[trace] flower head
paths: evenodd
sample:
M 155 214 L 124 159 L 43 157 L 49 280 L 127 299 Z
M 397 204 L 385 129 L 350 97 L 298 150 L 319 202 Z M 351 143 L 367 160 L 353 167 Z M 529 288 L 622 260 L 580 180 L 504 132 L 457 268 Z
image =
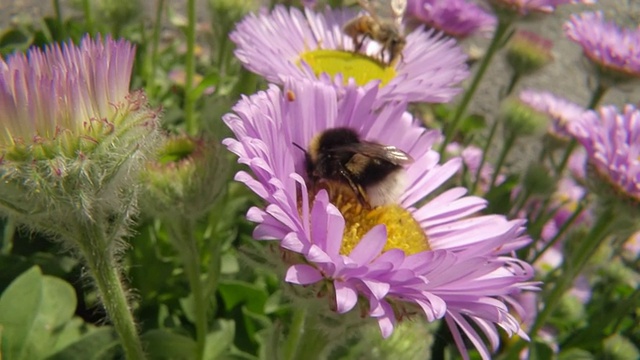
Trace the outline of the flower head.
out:
M 27 55 L 17 54 L 0 61 L 0 120 L 3 130 L 0 136 L 0 173 L 3 179 L 0 194 L 4 200 L 0 212 L 14 215 L 31 224 L 52 221 L 51 226 L 61 223 L 63 218 L 95 219 L 98 215 L 122 210 L 132 204 L 137 172 L 157 141 L 157 112 L 148 108 L 143 92 L 128 92 L 134 53 L 133 45 L 123 40 L 116 41 L 109 37 L 92 39 L 87 35 L 78 46 L 71 43 L 30 50 Z
M 221 149 L 218 141 L 208 137 L 195 138 L 185 135 L 172 135 L 167 138 L 157 153 L 157 157 L 147 163 L 146 170 L 141 175 L 146 191 L 141 201 L 145 210 L 159 217 L 175 219 L 184 217 L 196 219 L 211 207 L 222 191 L 224 183 L 228 180 L 226 163 L 221 158 Z M 180 212 L 180 216 L 176 216 L 176 212 Z
M 640 110 L 631 105 L 626 105 L 622 112 L 612 106 L 605 106 L 596 111 L 585 112 L 579 119 L 569 124 L 569 130 L 572 134 L 584 147 L 587 153 L 588 163 L 594 167 L 600 178 L 613 187 L 616 193 L 626 198 L 631 198 L 640 201 Z
M 237 46 L 235 54 L 245 67 L 272 82 L 281 84 L 286 77 L 315 80 L 319 78 L 331 82 L 333 77 L 339 86 L 346 84 L 352 77 L 360 87 L 372 81 L 380 82 L 379 100 L 385 102 L 394 100 L 437 103 L 450 101 L 460 90 L 458 84 L 469 74 L 465 63 L 466 55 L 453 39 L 445 38 L 434 30 L 417 29 L 406 36 L 406 44 L 396 65 L 387 64 L 380 56 L 386 59 L 387 54 L 381 50 L 381 44 L 366 39 L 360 52 L 355 52 L 355 45 L 351 37 L 345 34 L 343 28 L 348 21 L 354 18 L 357 14 L 347 9 L 329 10 L 323 13 L 317 13 L 309 9 L 301 10 L 276 6 L 270 14 L 251 14 L 239 23 L 230 36 Z
M 445 32 L 447 35 L 458 38 L 465 38 L 477 32 L 489 32 L 494 29 L 496 22 L 496 18 L 481 7 L 471 2 L 463 0 L 408 0 L 407 5 L 407 16 L 429 27 Z
M 640 77 L 640 28 L 620 28 L 615 22 L 605 21 L 602 12 L 586 12 L 578 15 L 574 14 L 568 22 L 564 24 L 564 30 L 567 37 L 581 46 L 585 56 L 599 68 L 602 73 L 610 75 L 620 79 L 636 78 Z
M 517 74 L 525 75 L 534 73 L 553 60 L 553 56 L 551 50 L 553 45 L 552 41 L 536 34 L 525 30 L 519 30 L 511 37 L 507 50 L 506 58 L 509 64 Z
M 547 13 L 553 12 L 557 6 L 565 4 L 592 4 L 596 2 L 596 0 L 487 0 L 498 8 L 519 13 L 521 15 L 526 15 L 532 12 Z
M 586 109 L 572 102 L 546 91 L 537 91 L 528 89 L 522 91 L 519 95 L 520 100 L 537 111 L 547 115 L 551 120 L 551 126 L 547 132 L 560 139 L 569 139 L 570 135 L 567 130 L 567 125 L 573 121 L 579 118 Z
M 286 81 L 284 91 L 273 85 L 266 91 L 241 100 L 224 120 L 236 136 L 223 142 L 253 174 L 241 171 L 235 177 L 266 201 L 266 207 L 249 209 L 248 218 L 258 224 L 253 235 L 258 240 L 278 240 L 283 259 L 289 259 L 285 277 L 287 282 L 310 287 L 329 300 L 331 308 L 342 315 L 357 306 L 377 322 L 384 337 L 390 336 L 397 321 L 418 311 L 430 321 L 445 318 L 460 349 L 465 353 L 462 334 L 466 335 L 487 359 L 491 353 L 482 341 L 483 337 L 490 339 L 492 350 L 498 346 L 497 326 L 512 334 L 524 335 L 505 303 L 510 296 L 530 286 L 526 281 L 533 275 L 529 265 L 509 256 L 510 252 L 528 243 L 521 220 L 509 221 L 497 215 L 473 216 L 487 204 L 484 199 L 465 195 L 466 189 L 456 188 L 440 192 L 439 188 L 462 166 L 459 157 L 440 165 L 438 153 L 430 148 L 440 137 L 440 133 L 426 130 L 406 112 L 404 104 L 392 102 L 378 112 L 371 109 L 380 90 L 374 85 L 359 87 L 352 83 L 341 90 L 323 83 L 297 79 Z M 372 208 L 360 204 L 349 186 L 316 186 L 307 179 L 307 163 L 305 151 L 316 136 L 326 130 L 341 127 L 351 128 L 363 140 L 396 147 L 415 159 L 406 169 L 402 190 L 395 202 Z M 431 199 L 422 205 L 417 204 L 429 195 Z

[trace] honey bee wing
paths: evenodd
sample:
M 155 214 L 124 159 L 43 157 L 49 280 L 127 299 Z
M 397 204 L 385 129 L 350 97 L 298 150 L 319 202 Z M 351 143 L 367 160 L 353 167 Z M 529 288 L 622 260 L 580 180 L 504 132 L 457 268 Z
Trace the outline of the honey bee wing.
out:
M 337 152 L 346 151 L 355 153 L 369 157 L 383 160 L 391 163 L 395 165 L 406 165 L 412 163 L 414 160 L 410 155 L 394 146 L 384 145 L 372 142 L 360 142 L 338 147 L 334 150 Z
M 378 16 L 378 10 L 376 6 L 369 0 L 357 0 L 357 1 L 361 8 L 367 12 L 375 21 L 379 21 L 380 20 Z
M 378 21 L 392 21 L 396 26 L 400 27 L 407 5 L 407 0 L 358 0 L 358 2 L 363 9 L 369 13 L 369 15 Z
M 404 16 L 406 10 L 407 4 L 407 0 L 391 0 L 390 5 L 394 22 L 399 29 L 402 24 L 402 20 Z

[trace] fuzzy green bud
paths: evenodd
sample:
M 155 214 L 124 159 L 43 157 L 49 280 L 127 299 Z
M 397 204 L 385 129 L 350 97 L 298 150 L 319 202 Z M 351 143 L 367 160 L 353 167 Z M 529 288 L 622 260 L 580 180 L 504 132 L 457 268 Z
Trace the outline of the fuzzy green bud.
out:
M 538 195 L 550 194 L 554 192 L 556 183 L 549 173 L 549 172 L 541 163 L 531 163 L 527 169 L 522 183 L 524 188 L 531 194 Z
M 506 55 L 506 59 L 508 63 L 513 69 L 516 74 L 525 75 L 531 74 L 539 70 L 553 60 L 553 56 L 551 50 L 553 45 L 552 41 L 531 32 L 523 30 L 519 30 L 512 37 L 507 47 Z
M 160 217 L 174 217 L 176 212 L 193 219 L 197 219 L 212 206 L 228 181 L 227 166 L 218 142 L 211 139 L 202 138 L 198 139 L 183 135 L 169 136 L 158 151 L 156 159 L 147 164 L 146 171 L 141 174 L 142 181 L 145 185 L 145 193 L 141 200 L 145 211 Z
M 518 99 L 514 98 L 511 98 L 504 101 L 502 107 L 501 112 L 505 128 L 521 136 L 538 135 L 544 133 L 549 123 L 548 117 L 532 108 Z
M 554 313 L 554 317 L 557 318 L 562 327 L 577 327 L 583 325 L 585 317 L 584 305 L 582 303 L 577 297 L 569 295 L 564 295 L 561 299 Z
M 613 360 L 636 359 L 640 358 L 640 352 L 637 346 L 631 341 L 627 338 L 619 334 L 615 334 L 604 340 L 604 345 L 602 358 L 607 359 Z

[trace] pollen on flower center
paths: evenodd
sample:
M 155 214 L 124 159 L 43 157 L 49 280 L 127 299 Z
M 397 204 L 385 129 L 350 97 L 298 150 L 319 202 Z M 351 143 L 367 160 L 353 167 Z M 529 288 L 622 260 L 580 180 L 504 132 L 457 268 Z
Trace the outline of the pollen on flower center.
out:
M 346 82 L 351 76 L 360 87 L 373 80 L 380 80 L 383 87 L 396 76 L 395 68 L 363 54 L 340 50 L 314 50 L 301 53 L 300 59 L 305 61 L 313 70 L 317 77 L 324 72 L 332 76 L 342 73 Z
M 390 204 L 368 209 L 361 204 L 354 195 L 351 189 L 343 186 L 332 186 L 329 192 L 331 202 L 339 209 L 345 220 L 345 228 L 340 253 L 347 256 L 357 245 L 365 234 L 377 225 L 384 224 L 387 230 L 387 242 L 383 250 L 399 249 L 404 251 L 407 255 L 418 253 L 430 249 L 427 236 L 424 231 L 409 212 L 398 204 Z

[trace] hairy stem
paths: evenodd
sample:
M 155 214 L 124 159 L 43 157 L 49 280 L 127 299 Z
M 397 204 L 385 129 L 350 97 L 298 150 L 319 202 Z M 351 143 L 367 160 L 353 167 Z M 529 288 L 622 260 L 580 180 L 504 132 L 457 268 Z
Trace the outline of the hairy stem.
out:
M 201 275 L 200 258 L 194 231 L 195 225 L 193 221 L 185 218 L 180 218 L 175 221 L 168 221 L 172 242 L 180 254 L 187 277 L 191 288 L 194 305 L 194 311 L 196 330 L 196 359 L 203 359 L 207 332 L 208 331 L 206 302 L 204 297 L 203 284 L 200 277 Z
M 83 236 L 76 241 L 89 269 L 90 274 L 97 286 L 103 305 L 119 336 L 127 359 L 132 360 L 137 360 L 145 358 L 134 320 L 127 300 L 126 293 L 117 264 L 118 260 L 114 256 L 113 246 L 114 239 L 110 238 L 101 222 L 87 222 L 77 224 L 77 231 Z
M 195 64 L 195 29 L 196 25 L 195 6 L 195 0 L 188 0 L 187 4 L 188 22 L 186 31 L 187 45 L 185 64 L 186 79 L 185 80 L 185 103 L 184 107 L 186 127 L 188 133 L 194 135 L 198 132 L 198 124 L 196 123 L 195 112 L 195 100 L 192 94 L 192 91 L 194 86 Z

